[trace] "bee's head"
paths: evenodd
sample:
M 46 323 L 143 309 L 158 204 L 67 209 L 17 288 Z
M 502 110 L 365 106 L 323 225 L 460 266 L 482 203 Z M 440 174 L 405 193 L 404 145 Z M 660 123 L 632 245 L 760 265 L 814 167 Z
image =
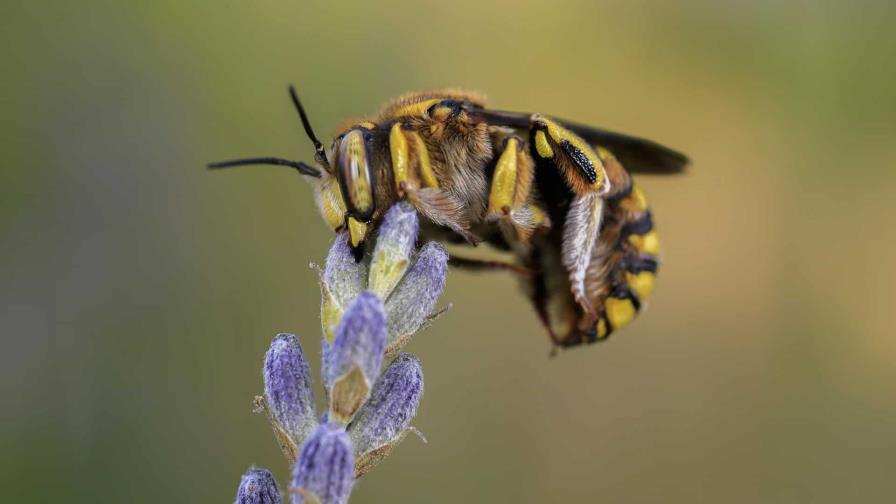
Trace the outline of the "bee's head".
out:
M 370 129 L 358 126 L 336 136 L 326 159 L 327 176 L 321 178 L 335 179 L 335 184 L 331 181 L 327 183 L 322 180 L 317 198 L 318 206 L 324 218 L 335 230 L 344 227 L 349 231 L 352 247 L 357 248 L 363 243 L 376 208 L 375 177 L 368 146 L 370 138 Z M 329 201 L 336 204 L 335 208 Z
M 208 164 L 210 169 L 244 165 L 263 164 L 288 166 L 296 169 L 310 181 L 314 190 L 315 200 L 322 216 L 329 226 L 337 231 L 348 230 L 352 247 L 357 249 L 364 242 L 375 208 L 375 182 L 368 149 L 369 130 L 359 126 L 342 133 L 334 139 L 331 149 L 326 150 L 314 133 L 294 87 L 290 85 L 289 90 L 293 102 L 300 115 L 304 129 L 315 148 L 315 167 L 303 162 L 271 157 L 248 158 Z

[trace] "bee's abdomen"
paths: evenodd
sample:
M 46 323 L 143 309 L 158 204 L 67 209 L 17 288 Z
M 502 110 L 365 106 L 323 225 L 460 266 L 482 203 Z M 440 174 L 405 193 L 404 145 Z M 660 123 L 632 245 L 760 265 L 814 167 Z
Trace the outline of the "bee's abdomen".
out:
M 643 192 L 636 186 L 632 185 L 631 190 L 624 194 L 608 200 L 607 216 L 600 237 L 602 244 L 594 259 L 596 268 L 602 265 L 593 278 L 594 305 L 599 314 L 597 323 L 591 331 L 586 331 L 586 338 L 596 341 L 606 338 L 615 331 L 630 323 L 643 308 L 652 292 L 659 261 L 659 242 L 652 215 Z

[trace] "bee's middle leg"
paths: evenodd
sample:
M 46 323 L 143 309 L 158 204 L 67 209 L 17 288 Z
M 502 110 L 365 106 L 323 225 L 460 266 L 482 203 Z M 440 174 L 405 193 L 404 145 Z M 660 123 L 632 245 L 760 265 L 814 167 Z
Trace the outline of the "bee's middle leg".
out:
M 510 135 L 500 140 L 500 153 L 497 157 L 491 179 L 486 216 L 486 220 L 497 224 L 509 243 L 524 245 L 528 243 L 534 231 L 539 227 L 548 225 L 547 214 L 531 201 L 531 196 L 534 173 L 534 162 L 529 153 L 525 142 L 516 135 Z
M 572 132 L 557 123 L 538 114 L 534 114 L 530 121 L 530 138 L 532 154 L 542 166 L 549 166 L 561 173 L 573 195 L 564 225 L 562 239 L 562 263 L 568 272 L 573 296 L 587 315 L 596 321 L 597 316 L 585 288 L 585 278 L 600 229 L 604 206 L 604 196 L 610 191 L 610 183 L 602 160 L 590 145 Z

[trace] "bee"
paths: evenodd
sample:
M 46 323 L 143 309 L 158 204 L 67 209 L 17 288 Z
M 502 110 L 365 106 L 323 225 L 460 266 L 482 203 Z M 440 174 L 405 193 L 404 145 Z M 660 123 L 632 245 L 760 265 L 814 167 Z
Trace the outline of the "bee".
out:
M 456 266 L 477 269 L 505 269 L 515 271 L 556 349 L 600 341 L 632 321 L 651 295 L 659 262 L 659 242 L 645 193 L 633 182 L 631 174 L 675 174 L 683 171 L 688 162 L 687 156 L 652 141 L 533 113 L 509 112 L 487 108 L 483 96 L 453 89 L 405 94 L 387 103 L 377 115 L 343 123 L 327 149 L 317 138 L 293 85 L 289 94 L 315 150 L 313 164 L 272 157 L 252 158 L 211 163 L 208 168 L 263 164 L 290 166 L 311 181 L 317 206 L 325 222 L 336 232 L 348 232 L 351 245 L 361 257 L 369 236 L 389 207 L 404 199 L 421 215 L 421 236 L 455 245 L 450 262 Z M 487 260 L 472 253 L 479 244 L 500 252 L 500 259 Z

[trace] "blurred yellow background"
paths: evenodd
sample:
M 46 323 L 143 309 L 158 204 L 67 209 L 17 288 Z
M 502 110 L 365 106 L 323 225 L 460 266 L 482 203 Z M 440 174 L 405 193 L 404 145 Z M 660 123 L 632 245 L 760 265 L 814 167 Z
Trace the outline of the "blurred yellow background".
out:
M 318 132 L 326 133 L 346 117 L 373 112 L 390 97 L 414 89 L 457 85 L 483 91 L 497 108 L 537 111 L 653 138 L 690 154 L 694 165 L 685 177 L 640 179 L 654 207 L 665 250 L 657 291 L 646 314 L 605 344 L 567 351 L 550 360 L 548 340 L 512 277 L 452 272 L 443 300 L 455 308 L 407 347 L 425 363 L 426 394 L 416 423 L 430 443 L 409 439 L 356 487 L 352 502 L 892 502 L 896 496 L 896 343 L 891 310 L 896 306 L 894 167 L 896 120 L 896 8 L 888 2 L 609 2 L 227 2 L 10 2 L 1 6 L 0 148 L 0 366 L 0 494 L 6 502 L 232 502 L 242 472 L 253 463 L 272 469 L 283 486 L 289 474 L 263 416 L 251 414 L 251 398 L 261 390 L 260 365 L 269 340 L 279 330 L 299 333 L 317 370 L 319 361 L 318 291 L 309 262 L 323 260 L 332 236 L 316 213 L 309 187 L 291 170 L 269 167 L 209 173 L 202 166 L 212 160 L 262 154 L 309 160 L 313 154 L 286 94 L 286 83 L 296 82 Z

